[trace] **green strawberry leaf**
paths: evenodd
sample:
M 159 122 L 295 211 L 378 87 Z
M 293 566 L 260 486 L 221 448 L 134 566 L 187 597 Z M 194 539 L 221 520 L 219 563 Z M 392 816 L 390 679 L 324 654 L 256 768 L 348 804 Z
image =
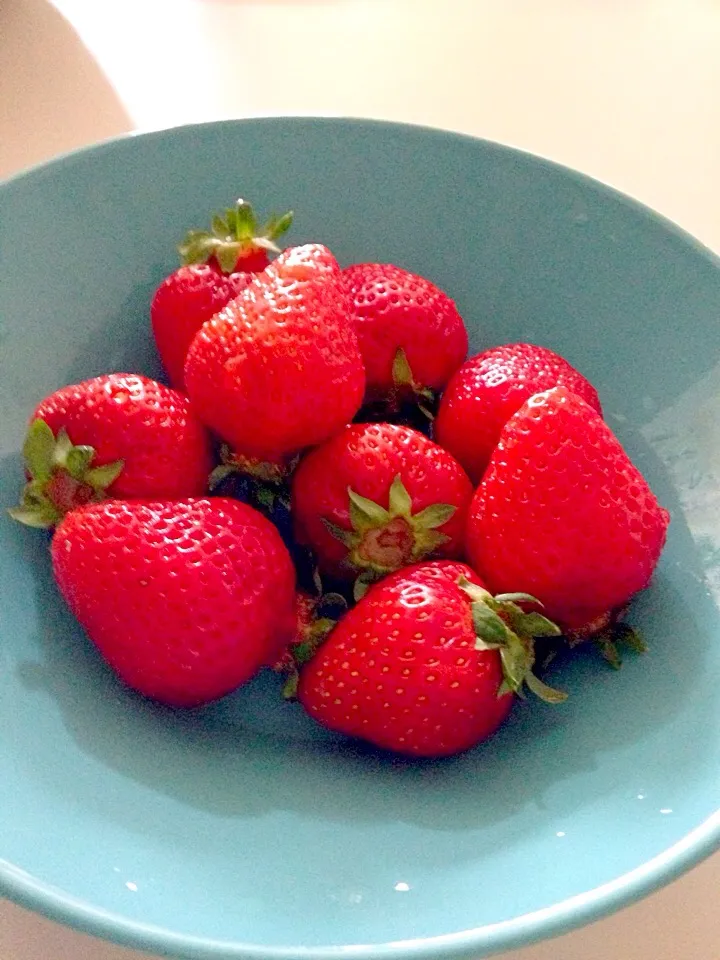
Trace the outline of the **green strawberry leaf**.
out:
M 251 204 L 242 199 L 238 199 L 234 209 L 235 219 L 233 235 L 235 239 L 240 240 L 253 239 L 257 230 L 257 220 Z
M 330 534 L 344 545 L 350 549 L 355 545 L 356 537 L 354 533 L 336 525 L 329 521 L 325 518 L 321 518 L 323 524 Z
M 37 529 L 47 529 L 56 525 L 61 518 L 58 513 L 49 502 L 42 505 L 22 506 L 8 509 L 8 513 L 10 517 L 26 526 Z
M 238 251 L 236 247 L 232 245 L 223 245 L 216 246 L 213 252 L 221 268 L 224 273 L 232 273 L 237 265 L 238 257 Z
M 462 574 L 458 579 L 457 583 L 460 588 L 469 598 L 472 602 L 484 603 L 494 608 L 495 605 L 493 596 L 484 588 L 477 584 L 471 582 Z
M 63 468 L 66 467 L 67 458 L 73 447 L 72 443 L 65 428 L 61 428 L 58 433 L 55 442 L 55 447 L 53 457 L 53 465 Z
M 567 693 L 555 689 L 546 684 L 537 677 L 532 671 L 528 671 L 524 679 L 529 689 L 539 698 L 545 702 L 551 704 L 557 704 L 565 702 L 568 697 Z
M 25 464 L 29 475 L 34 479 L 42 482 L 49 479 L 53 465 L 53 457 L 55 445 L 55 438 L 51 429 L 46 422 L 40 419 L 36 419 L 29 428 L 24 442 L 22 451 Z
M 222 240 L 227 239 L 231 231 L 231 228 L 228 220 L 223 219 L 219 214 L 212 217 L 211 228 L 213 233 L 217 238 Z
M 507 646 L 508 639 L 508 628 L 502 618 L 483 602 L 476 602 L 471 604 L 473 623 L 477 639 L 485 645 L 489 644 L 499 647 Z
M 560 636 L 562 632 L 558 626 L 547 618 L 538 613 L 531 613 L 527 614 L 523 613 L 519 627 L 523 632 L 532 637 L 543 637 Z
M 500 655 L 502 662 L 504 678 L 510 689 L 519 696 L 523 697 L 522 686 L 527 674 L 527 660 L 515 646 L 502 646 L 500 649 Z
M 78 481 L 82 481 L 95 454 L 94 448 L 86 445 L 79 445 L 70 448 L 67 453 L 65 460 L 65 468 L 70 475 Z
M 267 237 L 273 241 L 289 230 L 292 224 L 295 213 L 291 210 L 279 216 L 275 215 L 271 216 L 265 225 L 264 232 Z
M 364 597 L 371 585 L 375 582 L 376 578 L 375 574 L 372 571 L 366 570 L 356 579 L 353 585 L 353 598 L 357 603 Z
M 414 522 L 429 529 L 436 529 L 442 526 L 450 520 L 458 510 L 454 505 L 437 503 L 429 506 L 413 517 Z
M 297 670 L 290 673 L 284 683 L 282 689 L 282 695 L 283 699 L 290 701 L 297 699 L 297 695 L 299 680 L 299 674 Z
M 378 528 L 386 524 L 391 518 L 390 513 L 375 502 L 358 494 L 348 486 L 348 494 L 350 502 L 350 518 L 353 528 L 358 531 Z
M 400 474 L 395 476 L 389 492 L 389 512 L 391 516 L 410 516 L 412 509 L 412 500 L 403 483 Z
M 86 471 L 82 480 L 97 490 L 105 490 L 119 477 L 124 467 L 124 461 L 118 460 L 101 466 L 93 467 Z
M 619 670 L 622 665 L 622 660 L 615 641 L 600 637 L 596 641 L 600 649 L 602 656 L 613 669 Z
M 281 252 L 279 247 L 272 241 L 265 237 L 255 237 L 252 241 L 252 245 L 253 249 L 257 248 L 265 250 L 268 252 L 276 254 Z
M 394 385 L 399 388 L 406 387 L 414 387 L 414 381 L 411 369 L 404 350 L 401 346 L 397 351 L 393 360 L 392 375 Z
M 227 478 L 237 472 L 237 468 L 232 463 L 221 463 L 212 470 L 208 479 L 208 490 L 212 492 Z
M 538 599 L 527 593 L 520 592 L 516 593 L 507 593 L 497 594 L 494 598 L 500 603 L 528 603 L 542 607 L 543 605 Z
M 202 231 L 190 231 L 187 235 L 185 241 L 177 246 L 183 264 L 194 264 L 205 263 L 211 257 L 215 250 L 217 243 L 217 239 Z
M 633 652 L 637 654 L 644 654 L 648 652 L 649 648 L 642 636 L 637 630 L 628 624 L 618 622 L 615 626 L 615 642 L 626 646 Z

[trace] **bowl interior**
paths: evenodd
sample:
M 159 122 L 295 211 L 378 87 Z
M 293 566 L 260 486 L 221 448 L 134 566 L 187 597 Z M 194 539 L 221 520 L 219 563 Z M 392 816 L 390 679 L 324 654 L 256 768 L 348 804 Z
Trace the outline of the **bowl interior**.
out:
M 572 694 L 561 709 L 521 703 L 496 739 L 460 758 L 440 763 L 407 763 L 340 741 L 279 700 L 275 678 L 266 676 L 218 704 L 183 716 L 145 703 L 116 683 L 66 611 L 52 584 L 45 537 L 0 519 L 0 783 L 0 890 L 44 912 L 127 943 L 189 956 L 298 956 L 351 944 L 367 946 L 360 954 L 417 952 L 480 956 L 578 922 L 670 878 L 682 857 L 669 854 L 637 882 L 619 880 L 612 898 L 598 890 L 659 856 L 699 827 L 682 863 L 711 852 L 719 830 L 700 826 L 717 810 L 720 784 L 718 598 L 720 547 L 716 478 L 720 449 L 720 270 L 713 256 L 657 216 L 586 178 L 514 151 L 460 136 L 389 124 L 324 120 L 271 120 L 191 127 L 123 140 L 49 164 L 0 187 L 0 503 L 11 506 L 20 486 L 19 450 L 26 418 L 37 400 L 62 384 L 115 369 L 158 373 L 148 326 L 148 303 L 155 284 L 175 265 L 174 245 L 184 231 L 241 193 L 263 210 L 296 209 L 291 241 L 321 240 L 344 262 L 385 259 L 425 274 L 453 295 L 470 328 L 473 348 L 520 339 L 547 344 L 580 368 L 598 386 L 609 421 L 674 518 L 655 584 L 633 605 L 632 616 L 652 648 L 644 659 L 630 656 L 617 674 L 590 653 L 555 668 L 553 680 Z M 449 935 L 446 941 L 396 943 Z

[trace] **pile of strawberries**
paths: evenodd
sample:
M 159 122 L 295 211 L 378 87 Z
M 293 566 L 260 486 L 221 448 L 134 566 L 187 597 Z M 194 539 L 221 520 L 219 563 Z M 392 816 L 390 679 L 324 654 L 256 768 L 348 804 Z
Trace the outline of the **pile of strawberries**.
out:
M 180 248 L 185 263 L 160 284 L 150 308 L 153 335 L 173 389 L 136 373 L 113 373 L 63 388 L 42 401 L 33 413 L 23 451 L 27 480 L 15 519 L 52 530 L 51 558 L 58 589 L 106 661 L 124 682 L 147 697 L 175 707 L 197 707 L 232 692 L 266 666 L 286 673 L 285 694 L 326 727 L 411 756 L 444 756 L 464 750 L 493 734 L 526 688 L 552 703 L 565 698 L 536 675 L 553 651 L 594 637 L 613 660 L 617 636 L 639 643 L 618 618 L 634 594 L 647 586 L 663 548 L 669 518 L 605 422 L 595 388 L 566 361 L 545 347 L 523 344 L 497 345 L 467 360 L 467 330 L 452 300 L 431 282 L 396 266 L 367 263 L 342 268 L 320 243 L 278 250 L 277 245 L 292 216 L 274 217 L 261 229 L 249 204 L 240 201 L 204 231 L 192 231 Z

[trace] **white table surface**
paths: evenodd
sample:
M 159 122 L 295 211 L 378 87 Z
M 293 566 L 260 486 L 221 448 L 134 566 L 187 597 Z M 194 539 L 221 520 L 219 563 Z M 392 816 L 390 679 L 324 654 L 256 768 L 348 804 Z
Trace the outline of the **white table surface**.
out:
M 161 127 L 186 121 L 267 114 L 316 114 L 370 116 L 418 122 L 464 131 L 519 146 L 574 166 L 643 200 L 720 252 L 720 0 L 53 0 L 0 0 L 0 177 L 68 149 L 130 130 Z M 614 916 L 563 938 L 503 955 L 502 960 L 714 960 L 720 959 L 720 854 L 658 894 Z M 140 955 L 74 933 L 0 901 L 0 960 L 140 960 Z

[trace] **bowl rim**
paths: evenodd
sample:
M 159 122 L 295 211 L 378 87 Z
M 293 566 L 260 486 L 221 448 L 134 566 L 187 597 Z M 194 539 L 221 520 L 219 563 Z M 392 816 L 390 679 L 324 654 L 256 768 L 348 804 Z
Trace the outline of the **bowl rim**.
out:
M 641 865 L 608 882 L 541 909 L 507 920 L 449 934 L 379 943 L 340 945 L 274 947 L 177 933 L 160 926 L 146 924 L 97 907 L 39 879 L 0 857 L 0 893 L 15 903 L 72 928 L 130 948 L 187 960 L 456 960 L 486 956 L 524 946 L 571 931 L 632 904 L 673 881 L 720 848 L 720 808 L 680 840 Z M 0 181 L 0 191 L 68 163 L 120 148 L 135 138 L 160 140 L 181 131 L 201 131 L 206 128 L 272 124 L 280 122 L 302 126 L 363 126 L 482 144 L 485 149 L 523 157 L 527 161 L 561 173 L 581 185 L 620 202 L 655 224 L 720 270 L 720 256 L 671 220 L 641 202 L 594 177 L 524 149 L 464 133 L 428 125 L 345 115 L 283 115 L 279 114 L 175 124 L 148 130 L 134 130 L 65 152 L 21 170 Z
M 710 855 L 720 846 L 720 814 L 718 810 L 683 838 L 644 864 L 604 884 L 547 907 L 504 921 L 450 934 L 378 943 L 308 947 L 302 946 L 273 947 L 176 933 L 166 928 L 131 920 L 120 914 L 98 908 L 34 877 L 6 861 L 0 860 L 0 891 L 15 903 L 83 933 L 90 934 L 126 947 L 180 960 L 448 960 L 456 958 L 475 960 L 565 934 L 631 905 L 676 879 Z

